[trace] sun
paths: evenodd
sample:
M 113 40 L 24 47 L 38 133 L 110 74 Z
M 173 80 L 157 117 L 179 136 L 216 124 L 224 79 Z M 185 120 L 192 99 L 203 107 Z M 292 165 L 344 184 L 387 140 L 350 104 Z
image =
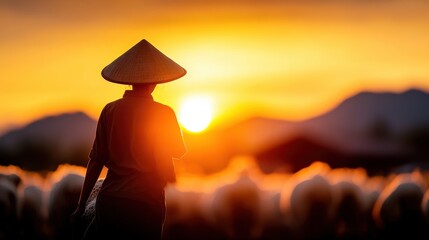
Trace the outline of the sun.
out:
M 195 133 L 200 132 L 204 130 L 208 127 L 211 122 L 213 118 L 213 105 L 212 100 L 207 96 L 197 95 L 195 96 L 190 96 L 183 100 L 180 105 L 178 117 L 181 124 L 184 127 L 189 131 Z

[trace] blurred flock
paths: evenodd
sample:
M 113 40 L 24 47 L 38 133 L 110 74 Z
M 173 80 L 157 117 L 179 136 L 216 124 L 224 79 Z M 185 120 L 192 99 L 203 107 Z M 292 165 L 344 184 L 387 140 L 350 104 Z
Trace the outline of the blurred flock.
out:
M 416 168 L 407 172 L 397 172 L 384 175 L 370 175 L 362 168 L 332 168 L 325 163 L 316 161 L 309 166 L 294 173 L 277 172 L 269 173 L 262 172 L 252 157 L 242 156 L 233 159 L 224 170 L 210 174 L 187 173 L 178 168 L 178 182 L 166 187 L 166 199 L 167 211 L 163 238 L 167 240 L 184 239 L 230 240 L 321 239 L 426 239 L 429 234 L 429 172 Z M 94 213 L 94 208 L 97 192 L 105 175 L 104 171 L 92 193 L 81 222 L 72 229 L 69 218 L 76 206 L 86 169 L 80 166 L 60 165 L 56 171 L 48 172 L 41 175 L 12 165 L 0 167 L 0 239 L 32 239 L 36 240 L 81 239 L 86 230 L 88 236 L 94 236 L 94 227 L 91 223 Z

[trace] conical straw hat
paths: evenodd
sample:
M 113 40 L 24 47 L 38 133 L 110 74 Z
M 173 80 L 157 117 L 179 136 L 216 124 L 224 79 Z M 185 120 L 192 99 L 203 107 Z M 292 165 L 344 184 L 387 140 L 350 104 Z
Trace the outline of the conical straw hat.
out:
M 157 83 L 163 83 L 175 80 L 185 75 L 186 74 L 186 70 L 165 55 L 147 41 L 148 40 L 143 39 L 108 65 L 102 70 L 101 75 L 108 81 L 121 84 L 134 84 Z

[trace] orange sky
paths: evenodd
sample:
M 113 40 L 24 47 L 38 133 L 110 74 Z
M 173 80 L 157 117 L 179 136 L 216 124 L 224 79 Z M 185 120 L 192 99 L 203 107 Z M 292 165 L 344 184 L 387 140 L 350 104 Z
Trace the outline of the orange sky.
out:
M 293 120 L 300 120 L 318 115 L 334 107 L 346 97 L 363 90 L 386 91 L 401 91 L 414 86 L 429 91 L 429 14 L 429 2 L 424 0 L 320 0 L 214 1 L 192 0 L 178 1 L 98 0 L 92 1 L 18 0 L 14 1 L 0 1 L 0 63 L 2 76 L 0 83 L 0 133 L 8 126 L 24 124 L 41 116 L 69 111 L 82 110 L 96 119 L 104 104 L 120 97 L 127 87 L 110 83 L 103 80 L 100 74 L 102 68 L 144 37 L 160 50 L 187 69 L 189 74 L 177 81 L 159 86 L 154 94 L 156 99 L 177 109 L 181 99 L 193 94 L 207 94 L 215 100 L 215 124 L 256 115 L 262 115 Z

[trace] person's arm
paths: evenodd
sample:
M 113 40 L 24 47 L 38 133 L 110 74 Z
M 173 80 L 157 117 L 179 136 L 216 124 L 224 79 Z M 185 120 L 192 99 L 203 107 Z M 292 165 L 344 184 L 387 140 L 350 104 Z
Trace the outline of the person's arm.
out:
M 82 208 L 85 209 L 85 206 L 93 188 L 99 177 L 104 165 L 99 161 L 94 161 L 90 160 L 87 166 L 87 170 L 84 181 L 80 196 L 78 203 L 78 208 Z
M 157 139 L 155 149 L 155 156 L 157 164 L 158 172 L 167 185 L 167 183 L 176 183 L 176 176 L 174 166 L 174 160 L 180 159 L 184 156 L 187 151 L 183 138 L 183 136 L 174 111 L 170 108 L 167 108 L 162 117 L 162 122 L 161 126 L 164 128 L 158 130 L 156 137 Z
M 80 219 L 84 212 L 85 211 L 86 203 L 90 195 L 95 184 L 96 183 L 101 172 L 104 164 L 100 164 L 100 162 L 89 160 L 87 167 L 87 170 L 84 182 L 82 187 L 80 196 L 76 210 L 72 213 L 70 221 L 73 226 Z
M 79 199 L 77 208 L 72 215 L 72 221 L 76 221 L 83 214 L 85 209 L 86 203 L 91 193 L 94 186 L 98 179 L 103 168 L 105 162 L 108 156 L 107 146 L 106 145 L 105 127 L 104 112 L 104 108 L 99 119 L 97 126 L 96 135 L 91 151 L 89 155 L 89 160 L 87 165 L 87 169 L 83 185 L 81 191 Z
M 169 153 L 165 151 L 157 151 L 155 154 L 156 163 L 158 173 L 165 186 L 168 183 L 176 183 L 176 178 L 173 159 Z

